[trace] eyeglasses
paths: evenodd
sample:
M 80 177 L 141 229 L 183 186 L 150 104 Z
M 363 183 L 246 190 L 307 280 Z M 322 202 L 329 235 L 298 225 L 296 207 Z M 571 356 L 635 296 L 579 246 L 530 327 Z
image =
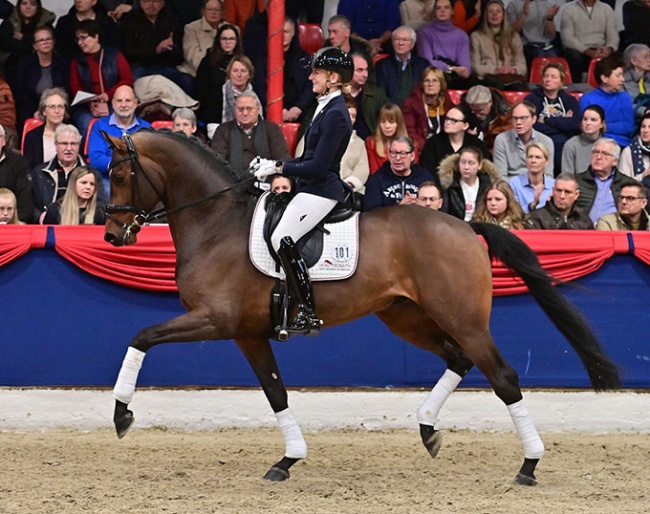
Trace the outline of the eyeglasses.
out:
M 595 156 L 614 157 L 614 154 L 604 151 L 596 149 L 592 149 L 591 154 Z
M 528 115 L 524 116 L 512 116 L 512 120 L 515 122 L 522 121 L 526 121 L 527 119 L 531 119 L 532 117 L 531 115 Z
M 433 79 L 424 79 L 423 82 L 425 84 L 435 84 L 440 82 L 439 79 L 435 78 L 431 78 Z
M 90 35 L 86 34 L 84 35 L 80 35 L 75 38 L 75 39 L 77 43 L 85 41 L 87 38 L 91 37 Z
M 389 151 L 389 155 L 393 157 L 401 157 L 403 158 L 412 153 L 412 149 L 411 151 L 391 151 L 393 150 Z
M 80 142 L 70 142 L 57 141 L 55 144 L 62 147 L 75 147 L 80 145 Z
M 424 197 L 418 197 L 418 200 L 425 202 L 434 202 L 440 200 L 440 198 L 438 197 L 426 197 L 422 196 Z
M 235 37 L 220 37 L 220 41 L 228 42 L 232 42 L 237 40 L 237 38 Z
M 622 195 L 618 195 L 618 199 L 619 201 L 623 201 L 632 202 L 636 200 L 640 200 L 644 198 L 639 197 Z
M 448 122 L 453 124 L 457 123 L 461 123 L 465 122 L 465 120 L 457 119 L 449 117 L 445 117 L 444 120 L 444 122 Z
M 66 106 L 62 104 L 48 104 L 44 106 L 48 109 L 55 110 L 61 110 L 65 109 Z
M 245 106 L 243 107 L 236 107 L 236 110 L 239 112 L 253 112 L 258 107 L 251 107 Z
M 34 40 L 35 45 L 36 44 L 52 42 L 54 38 L 50 37 L 46 37 L 48 38 L 43 38 Z

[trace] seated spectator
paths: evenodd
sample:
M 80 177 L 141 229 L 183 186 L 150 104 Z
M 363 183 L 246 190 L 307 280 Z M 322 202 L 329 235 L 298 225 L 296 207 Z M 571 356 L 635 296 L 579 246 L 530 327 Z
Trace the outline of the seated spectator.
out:
M 429 0 L 404 0 L 399 5 L 401 24 L 409 27 L 416 31 L 422 26 L 428 23 L 431 18 L 432 12 L 432 2 Z
M 251 161 L 257 156 L 267 159 L 278 160 L 290 160 L 291 156 L 285 139 L 279 126 L 275 123 L 261 117 L 261 104 L 256 94 L 252 92 L 244 92 L 237 98 L 234 111 L 235 119 L 221 124 L 217 129 L 211 143 L 211 147 L 216 155 L 227 161 L 240 178 L 248 177 L 248 169 Z
M 443 192 L 443 211 L 455 217 L 465 221 L 470 221 L 475 213 L 478 200 L 494 180 L 499 179 L 500 175 L 493 163 L 483 157 L 481 150 L 476 147 L 467 146 L 458 153 L 450 155 L 443 159 L 437 171 Z
M 423 149 L 428 138 L 442 131 L 444 117 L 446 113 L 453 105 L 448 93 L 446 79 L 443 72 L 437 68 L 430 66 L 425 69 L 418 84 L 414 87 L 410 96 L 405 99 L 402 109 L 407 130 L 409 135 L 414 141 L 419 151 Z
M 293 188 L 292 178 L 279 174 L 274 174 L 268 177 L 267 181 L 270 185 L 270 190 L 275 193 L 291 193 Z
M 87 166 L 78 166 L 70 175 L 69 179 L 70 185 L 61 199 L 48 206 L 42 224 L 67 225 L 103 225 L 105 221 L 104 207 L 98 200 L 98 179 L 93 169 Z
M 55 30 L 55 35 L 57 43 L 57 49 L 61 56 L 68 60 L 72 59 L 78 52 L 76 34 L 82 21 L 91 20 L 97 23 L 97 31 L 104 46 L 117 48 L 119 42 L 117 36 L 118 30 L 116 22 L 106 14 L 103 8 L 97 7 L 97 0 L 75 0 L 68 13 L 57 19 Z
M 197 70 L 201 62 L 213 45 L 218 28 L 224 21 L 223 14 L 223 8 L 221 0 L 202 0 L 201 14 L 200 18 L 185 25 L 183 39 L 183 50 L 184 62 L 177 69 L 196 78 Z
M 533 58 L 537 57 L 556 56 L 557 54 L 553 41 L 557 33 L 557 28 L 555 22 L 555 17 L 561 7 L 550 0 L 511 0 L 506 7 L 507 18 L 512 30 L 520 34 L 527 63 L 529 68 Z
M 27 162 L 20 154 L 9 147 L 5 144 L 6 134 L 4 127 L 0 124 L 0 188 L 5 188 L 11 190 L 17 198 L 17 205 L 19 220 L 25 223 L 31 223 L 33 219 L 33 206 L 32 187 Z
M 506 180 L 500 179 L 490 185 L 480 198 L 473 221 L 492 223 L 507 229 L 520 229 L 524 228 L 524 214 L 519 204 L 515 198 L 509 183 Z
M 32 188 L 34 203 L 34 220 L 42 224 L 45 211 L 51 203 L 61 199 L 65 193 L 71 172 L 76 168 L 85 164 L 80 155 L 81 136 L 75 125 L 61 124 L 54 133 L 56 152 L 55 156 L 50 159 L 35 166 L 31 171 Z M 99 193 L 102 200 L 106 199 L 103 184 L 99 184 Z M 102 176 L 95 170 L 98 182 Z
M 354 35 L 358 36 L 369 42 L 373 53 L 389 52 L 391 33 L 400 24 L 399 0 L 369 0 L 362 2 L 355 0 L 339 0 L 337 14 L 344 15 L 350 20 Z
M 7 76 L 11 76 L 16 67 L 18 60 L 22 57 L 28 56 L 33 51 L 34 35 L 37 27 L 54 24 L 56 14 L 42 7 L 41 0 L 17 0 L 16 5 L 11 15 L 0 24 L 0 48 L 9 54 L 4 64 Z
M 527 172 L 526 155 L 526 147 L 533 142 L 541 142 L 549 149 L 550 159 L 545 168 L 545 173 L 553 178 L 553 159 L 554 153 L 552 140 L 547 136 L 533 129 L 537 119 L 535 106 L 529 102 L 523 101 L 514 105 L 511 112 L 511 116 L 514 128 L 500 134 L 496 137 L 494 147 L 494 162 L 504 178 L 509 178 Z
M 542 74 L 542 84 L 524 99 L 536 106 L 537 120 L 533 128 L 552 139 L 554 147 L 554 169 L 556 173 L 560 173 L 563 147 L 568 139 L 579 133 L 580 121 L 580 108 L 577 99 L 563 90 L 566 75 L 564 67 L 561 63 L 550 62 L 543 67 Z
M 354 53 L 350 55 L 353 59 L 354 69 L 353 77 L 350 83 L 351 89 L 351 96 L 356 100 L 358 113 L 356 123 L 353 127 L 364 141 L 370 135 L 376 131 L 379 112 L 382 106 L 388 102 L 388 98 L 382 89 L 368 82 L 370 63 L 369 58 L 365 55 L 358 53 Z
M 527 173 L 515 176 L 509 181 L 517 200 L 525 213 L 527 213 L 544 206 L 547 200 L 550 196 L 555 182 L 553 178 L 544 175 L 545 168 L 549 161 L 550 154 L 548 149 L 543 143 L 537 142 L 533 142 L 526 147 L 526 153 Z
M 10 86 L 3 76 L 1 69 L 0 70 L 0 122 L 7 132 L 11 133 L 12 143 L 16 142 L 17 127 L 16 124 L 16 107 L 13 93 Z M 12 148 L 18 145 L 12 144 Z
M 385 91 L 390 101 L 400 106 L 411 93 L 413 87 L 417 85 L 423 73 L 428 66 L 427 60 L 415 54 L 413 50 L 417 39 L 415 31 L 408 26 L 401 26 L 393 31 L 392 40 L 393 53 L 377 62 L 376 69 L 377 85 Z
M 639 183 L 637 181 L 619 172 L 616 166 L 620 156 L 620 147 L 613 138 L 601 138 L 593 144 L 591 163 L 587 170 L 576 175 L 580 191 L 580 195 L 577 200 L 577 207 L 588 213 L 594 225 L 601 216 L 616 212 L 618 207 L 618 198 L 624 185 Z
M 471 51 L 471 66 L 483 84 L 501 89 L 525 89 L 527 70 L 521 39 L 517 33 L 513 31 L 506 19 L 504 5 L 501 0 L 488 0 L 480 27 L 470 35 Z
M 16 197 L 12 191 L 6 188 L 0 188 L 0 224 L 22 224 L 18 217 L 17 201 Z
M 24 143 L 23 154 L 27 161 L 30 171 L 35 166 L 43 162 L 48 161 L 56 155 L 55 134 L 56 129 L 63 123 L 67 115 L 68 103 L 68 97 L 66 92 L 60 88 L 46 89 L 41 96 L 39 108 L 39 117 L 45 120 L 45 123 L 28 132 L 24 138 Z
M 471 77 L 472 65 L 470 54 L 470 41 L 467 33 L 453 24 L 453 14 L 454 10 L 451 0 L 434 0 L 433 13 L 433 20 L 419 29 L 417 45 L 419 55 L 426 59 L 430 65 L 437 67 L 447 73 L 446 79 L 449 87 L 453 89 L 467 89 L 476 83 L 475 77 Z
M 214 94 L 215 90 L 220 92 L 227 79 L 226 70 L 233 56 L 242 54 L 242 44 L 236 26 L 229 24 L 223 24 L 218 28 L 212 47 L 203 59 L 198 67 L 195 84 L 195 97 L 200 102 L 199 119 L 206 123 L 220 123 L 223 112 L 223 94 Z
M 396 205 L 415 204 L 419 188 L 424 182 L 436 180 L 429 171 L 414 162 L 415 155 L 413 142 L 406 136 L 400 136 L 392 141 L 389 151 L 389 160 L 383 164 L 381 168 L 367 180 L 364 201 L 364 210 L 369 211 L 375 208 Z
M 311 57 L 305 50 L 301 48 L 295 22 L 289 18 L 285 18 L 283 38 L 284 59 L 283 116 L 283 122 L 299 122 L 302 118 L 302 114 L 315 104 L 315 96 L 312 90 L 312 84 L 309 78 Z M 266 103 L 267 99 L 266 80 L 263 80 L 263 90 L 257 93 L 261 102 Z M 266 73 L 267 66 L 265 61 L 264 74 Z
M 556 177 L 551 197 L 547 201 L 544 206 L 531 211 L 526 220 L 525 229 L 571 230 L 594 230 L 594 225 L 588 215 L 576 207 L 575 203 L 580 193 L 575 175 L 567 173 L 562 173 Z
M 340 173 L 341 179 L 351 187 L 356 192 L 363 194 L 365 191 L 365 185 L 370 173 L 369 161 L 364 141 L 357 135 L 355 130 L 353 130 L 346 150 L 341 160 L 340 167 Z M 357 110 L 355 102 L 351 98 L 346 96 L 344 98 L 353 126 L 357 115 Z
M 647 22 L 650 16 L 650 2 L 647 0 L 630 0 L 623 3 L 622 7 L 624 31 L 626 35 L 626 43 L 638 43 L 650 46 L 650 26 Z
M 443 203 L 442 190 L 439 185 L 431 181 L 428 181 L 421 184 L 419 188 L 416 200 L 416 204 L 434 210 L 441 210 Z
M 113 114 L 98 120 L 93 126 L 89 138 L 89 163 L 102 174 L 104 191 L 109 194 L 110 189 L 108 169 L 112 156 L 112 150 L 100 131 L 116 137 L 121 137 L 124 132 L 132 133 L 142 128 L 147 128 L 151 126 L 147 121 L 137 118 L 135 114 L 138 102 L 133 89 L 129 86 L 119 86 L 115 92 L 112 101 Z
M 635 116 L 635 121 L 639 122 L 643 115 L 650 110 L 650 49 L 647 45 L 634 43 L 625 49 L 623 56 L 625 68 L 623 75 L 624 80 L 623 89 L 632 97 Z
M 370 55 L 371 51 L 369 44 L 360 38 L 351 36 L 351 22 L 346 16 L 338 14 L 331 17 L 328 23 L 328 38 L 325 42 L 325 46 L 332 46 L 340 49 L 348 53 L 360 53 Z
M 621 173 L 637 180 L 640 182 L 650 175 L 650 110 L 642 117 L 639 133 L 632 141 L 632 143 L 622 151 L 618 168 Z
M 201 18 L 201 9 L 203 4 L 203 0 L 167 0 L 166 7 L 169 15 L 179 20 L 182 25 L 186 25 Z M 102 1 L 113 1 L 111 0 L 99 0 Z
M 480 21 L 482 13 L 482 0 L 456 0 L 454 3 L 454 17 L 453 19 L 454 25 L 469 34 L 476 28 Z
M 223 103 L 221 121 L 224 123 L 235 119 L 235 102 L 238 97 L 245 92 L 253 92 L 253 88 L 251 82 L 254 76 L 254 68 L 250 60 L 245 55 L 237 55 L 232 58 L 226 69 L 226 81 L 222 87 Z
M 104 46 L 100 40 L 100 26 L 95 20 L 84 20 L 78 24 L 76 35 L 77 44 L 81 50 L 70 63 L 70 91 L 74 98 L 80 92 L 92 93 L 97 96 L 93 100 L 81 103 L 71 108 L 71 114 L 74 124 L 85 135 L 92 119 L 110 115 L 109 104 L 117 88 L 124 85 L 133 86 L 133 76 L 128 62 L 122 53 L 115 48 Z
M 134 80 L 148 75 L 159 74 L 171 80 L 181 87 L 191 97 L 193 93 L 193 76 L 178 70 L 177 66 L 183 63 L 183 49 L 182 45 L 183 27 L 179 20 L 168 15 L 164 8 L 165 0 L 140 0 L 140 9 L 131 11 L 120 20 L 119 29 L 121 49 L 131 66 Z
M 582 74 L 587 72 L 591 59 L 596 58 L 605 58 L 617 50 L 619 46 L 619 35 L 616 20 L 613 9 L 606 3 L 599 0 L 574 0 L 566 4 L 562 10 L 560 25 L 560 33 L 565 55 L 569 64 L 571 74 L 575 81 L 581 81 Z
M 634 109 L 631 96 L 622 89 L 624 80 L 623 75 L 623 62 L 621 58 L 614 56 L 599 60 L 595 67 L 596 80 L 599 85 L 597 89 L 585 94 L 580 98 L 579 105 L 583 111 L 588 106 L 594 104 L 600 105 L 607 114 L 607 124 L 605 136 L 614 139 L 620 146 L 625 147 L 629 145 L 635 128 L 634 117 Z
M 617 212 L 605 215 L 600 218 L 596 225 L 596 229 L 601 230 L 622 230 L 626 231 L 639 230 L 646 231 L 650 230 L 650 221 L 647 213 L 645 209 L 647 205 L 647 190 L 645 186 L 637 183 L 638 184 L 629 184 L 622 187 L 618 199 L 619 203 Z
M 475 131 L 477 136 L 484 142 L 489 151 L 492 151 L 495 138 L 500 134 L 512 128 L 511 112 L 512 106 L 503 96 L 501 92 L 495 89 L 480 85 L 471 87 L 462 98 L 461 103 L 467 105 L 473 113 L 477 121 L 477 128 L 472 127 L 470 130 Z
M 384 105 L 379 112 L 377 127 L 374 134 L 370 136 L 365 140 L 365 144 L 368 156 L 370 172 L 373 175 L 388 159 L 388 150 L 393 140 L 401 136 L 407 136 L 407 132 L 401 110 L 396 104 L 389 103 Z
M 591 152 L 594 142 L 603 136 L 606 127 L 604 110 L 599 105 L 593 104 L 586 108 L 583 113 L 580 127 L 581 133 L 569 139 L 564 145 L 562 155 L 562 173 L 569 173 L 574 174 L 579 173 L 587 169 L 591 161 Z
M 174 110 L 172 114 L 173 126 L 173 130 L 182 132 L 190 137 L 195 136 L 197 129 L 197 120 L 196 116 L 192 110 L 188 108 L 182 107 Z
M 430 137 L 427 141 L 421 153 L 420 160 L 421 165 L 433 173 L 436 173 L 442 160 L 448 156 L 459 152 L 466 147 L 474 147 L 479 149 L 481 153 L 481 158 L 491 159 L 489 152 L 481 140 L 476 136 L 469 133 L 468 130 L 471 124 L 468 120 L 472 115 L 466 106 L 459 105 L 451 107 L 447 112 L 443 120 L 443 131 Z
M 227 22 L 238 27 L 241 33 L 243 33 L 245 28 L 246 22 L 257 12 L 262 12 L 265 10 L 268 0 L 224 0 L 224 8 L 225 18 Z
M 21 135 L 24 122 L 29 118 L 38 116 L 41 96 L 45 90 L 57 87 L 68 90 L 69 72 L 67 61 L 62 58 L 54 51 L 55 45 L 53 35 L 53 29 L 49 26 L 37 27 L 34 34 L 33 53 L 18 60 L 16 71 L 11 80 L 11 84 L 16 103 L 17 129 Z

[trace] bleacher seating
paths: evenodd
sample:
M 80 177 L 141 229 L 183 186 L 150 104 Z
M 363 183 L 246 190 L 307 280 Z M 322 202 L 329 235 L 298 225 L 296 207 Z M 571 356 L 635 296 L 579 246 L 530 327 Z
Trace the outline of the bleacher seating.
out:
M 592 86 L 592 87 L 597 88 L 599 84 L 598 83 L 596 79 L 595 72 L 595 67 L 598 61 L 600 61 L 600 58 L 593 58 L 590 62 L 587 74 L 587 83 Z
M 88 126 L 88 128 L 84 137 L 83 158 L 88 161 L 89 149 L 89 136 L 91 132 L 92 128 L 94 124 L 97 120 L 99 118 L 92 118 Z
M 300 46 L 311 55 L 315 53 L 318 49 L 322 48 L 325 40 L 323 31 L 321 25 L 314 23 L 299 23 L 298 28 Z
M 28 118 L 24 123 L 21 141 L 21 145 L 20 149 L 22 154 L 24 154 L 24 149 L 25 137 L 28 132 L 36 128 L 45 122 L 37 118 Z
M 156 120 L 151 122 L 152 129 L 153 128 L 157 130 L 164 129 L 173 129 L 173 121 L 171 120 Z
M 294 157 L 296 148 L 298 141 L 298 134 L 300 126 L 300 123 L 284 123 L 281 125 L 281 129 L 287 143 L 290 153 Z
M 556 62 L 563 65 L 566 73 L 565 86 L 573 83 L 568 62 L 565 58 L 561 57 L 549 56 L 551 57 L 536 57 L 532 60 L 529 79 L 530 83 L 538 84 L 541 83 L 542 77 L 542 70 L 545 65 L 551 62 Z

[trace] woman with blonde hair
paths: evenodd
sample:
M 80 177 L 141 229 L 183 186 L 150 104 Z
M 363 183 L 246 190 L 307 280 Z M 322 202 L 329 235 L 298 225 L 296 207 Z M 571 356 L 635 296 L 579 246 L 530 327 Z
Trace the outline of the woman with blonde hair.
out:
M 510 184 L 516 198 L 525 213 L 529 213 L 536 209 L 544 206 L 552 193 L 555 181 L 552 177 L 545 176 L 545 169 L 550 161 L 550 151 L 544 143 L 540 142 L 533 142 L 526 146 L 526 162 L 527 172 L 511 178 Z
M 23 224 L 18 217 L 17 200 L 15 194 L 10 189 L 4 188 L 0 188 L 0 224 Z
M 514 83 L 526 83 L 527 67 L 523 50 L 523 45 L 519 35 L 513 31 L 506 19 L 504 5 L 502 0 L 488 0 L 480 27 L 470 35 L 472 67 L 483 84 L 501 89 Z
M 389 103 L 383 106 L 379 111 L 377 127 L 374 134 L 368 137 L 365 142 L 368 158 L 370 174 L 375 173 L 388 159 L 388 151 L 391 143 L 396 137 L 403 136 L 408 136 L 403 114 L 401 109 L 397 104 Z
M 64 195 L 60 200 L 51 204 L 47 210 L 42 224 L 69 225 L 101 225 L 105 223 L 104 208 L 97 201 L 97 178 L 93 169 L 88 166 L 79 166 L 71 172 L 68 182 L 68 186 Z
M 515 197 L 512 189 L 506 180 L 500 179 L 490 185 L 480 198 L 473 221 L 492 223 L 507 229 L 523 229 L 525 216 L 521 207 Z
M 57 87 L 46 89 L 42 94 L 40 100 L 38 109 L 39 117 L 45 121 L 45 123 L 28 132 L 24 135 L 23 154 L 27 161 L 30 170 L 42 163 L 47 162 L 56 156 L 56 148 L 54 135 L 57 128 L 64 123 L 68 115 L 68 110 L 69 106 L 67 92 L 62 88 Z

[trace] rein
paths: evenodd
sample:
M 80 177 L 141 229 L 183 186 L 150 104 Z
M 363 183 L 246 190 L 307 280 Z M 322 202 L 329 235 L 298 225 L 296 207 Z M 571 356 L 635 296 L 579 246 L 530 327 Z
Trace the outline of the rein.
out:
M 159 209 L 147 212 L 133 205 L 120 205 L 110 204 L 105 207 L 106 216 L 125 230 L 123 241 L 127 241 L 131 234 L 137 234 L 144 224 L 161 219 L 169 214 L 183 210 L 211 200 L 227 192 L 243 185 L 248 186 L 256 180 L 255 176 L 251 176 L 213 193 L 170 209 Z M 135 198 L 136 188 L 136 170 L 140 171 L 154 191 L 158 199 L 162 201 L 162 195 L 148 174 L 139 161 L 138 154 L 130 134 L 125 133 L 121 136 L 127 147 L 128 155 L 114 162 L 109 169 L 109 175 L 116 166 L 125 162 L 131 162 L 131 202 Z M 135 213 L 134 218 L 129 224 L 116 219 L 112 214 Z

